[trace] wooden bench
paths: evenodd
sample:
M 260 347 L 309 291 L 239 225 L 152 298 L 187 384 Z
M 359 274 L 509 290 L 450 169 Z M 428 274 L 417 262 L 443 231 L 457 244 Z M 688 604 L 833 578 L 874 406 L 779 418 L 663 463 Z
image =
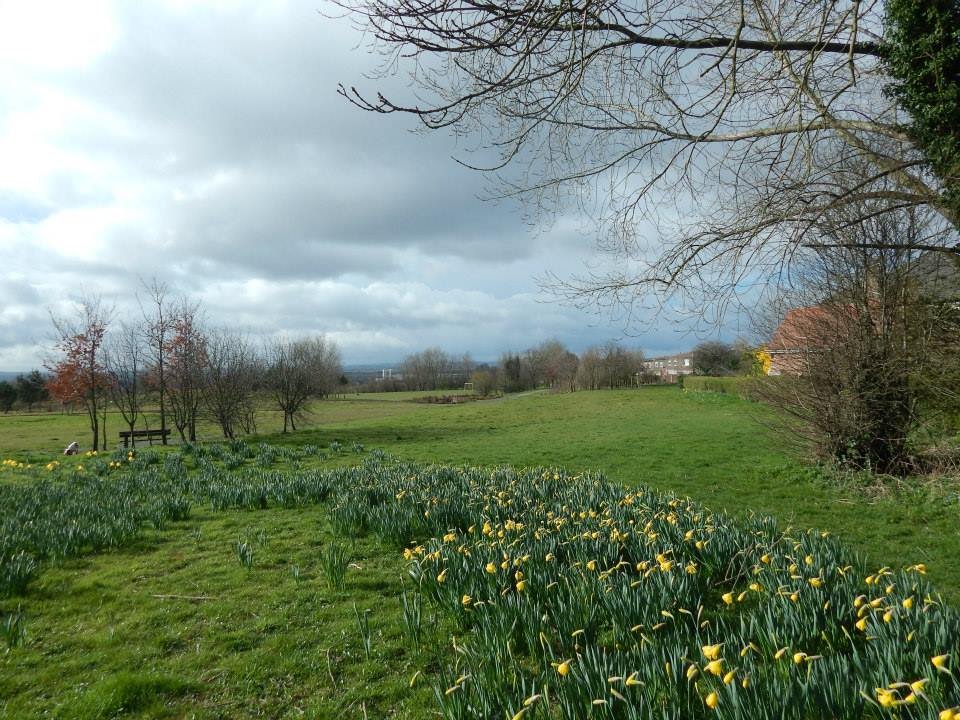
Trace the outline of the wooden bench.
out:
M 145 438 L 152 442 L 153 439 L 163 439 L 170 435 L 171 429 L 160 430 L 162 429 L 151 429 L 149 430 L 119 431 L 119 436 L 122 440 L 125 448 L 129 446 L 131 439 Z

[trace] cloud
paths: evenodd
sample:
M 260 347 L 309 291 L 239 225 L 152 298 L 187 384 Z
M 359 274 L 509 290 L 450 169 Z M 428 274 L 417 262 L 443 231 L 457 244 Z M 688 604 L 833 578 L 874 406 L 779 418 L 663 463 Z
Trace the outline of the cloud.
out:
M 593 241 L 576 217 L 563 216 L 540 234 L 531 234 L 514 203 L 480 202 L 485 177 L 450 160 L 462 151 L 454 137 L 411 133 L 411 119 L 362 113 L 336 94 L 337 83 L 358 84 L 379 60 L 355 49 L 361 38 L 347 21 L 323 17 L 312 1 L 92 2 L 71 9 L 57 4 L 58 24 L 49 26 L 50 8 L 38 2 L 0 5 L 0 223 L 0 369 L 20 370 L 38 364 L 46 341 L 49 309 L 63 309 L 83 289 L 102 293 L 123 320 L 140 316 L 135 297 L 141 278 L 162 277 L 179 291 L 201 300 L 212 323 L 246 328 L 258 336 L 326 331 L 342 345 L 348 362 L 394 358 L 430 345 L 487 359 L 556 336 L 578 349 L 620 334 L 602 319 L 538 300 L 534 277 L 553 269 L 561 277 L 578 270 Z M 411 93 L 403 76 L 376 81 L 400 97 Z

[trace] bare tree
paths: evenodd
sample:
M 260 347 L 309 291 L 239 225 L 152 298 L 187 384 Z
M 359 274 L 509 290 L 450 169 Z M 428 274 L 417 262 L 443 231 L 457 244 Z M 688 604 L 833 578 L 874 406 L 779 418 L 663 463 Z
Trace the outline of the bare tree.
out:
M 70 316 L 50 315 L 56 334 L 56 347 L 59 357 L 47 366 L 53 376 L 48 385 L 51 393 L 63 402 L 80 401 L 87 413 L 92 434 L 92 450 L 98 450 L 101 446 L 101 419 L 99 414 L 107 400 L 107 381 L 103 360 L 103 345 L 109 324 L 113 315 L 113 310 L 104 304 L 100 296 L 86 293 L 75 301 L 76 311 Z
M 574 390 L 577 372 L 578 357 L 557 339 L 545 341 L 525 352 L 524 358 L 530 367 L 530 374 L 533 380 L 533 386 L 544 386 L 556 390 L 564 389 L 570 391 Z
M 107 378 L 107 388 L 111 401 L 119 410 L 131 434 L 130 440 L 136 447 L 136 439 L 133 435 L 141 410 L 144 387 L 143 379 L 145 351 L 141 329 L 122 322 L 119 331 L 109 336 L 104 352 L 104 366 Z
M 284 415 L 283 433 L 287 433 L 288 427 L 296 432 L 296 422 L 306 414 L 308 402 L 313 398 L 327 396 L 332 392 L 342 373 L 338 349 L 334 343 L 321 336 L 298 340 L 280 340 L 268 346 L 266 354 L 266 385 Z
M 411 390 L 435 390 L 441 387 L 445 377 L 450 373 L 453 363 L 451 357 L 444 351 L 439 348 L 429 348 L 420 352 L 407 356 L 401 364 L 401 370 L 407 388 Z
M 600 362 L 600 370 L 604 385 L 611 389 L 633 386 L 637 381 L 639 373 L 644 370 L 642 350 L 628 350 L 614 342 L 609 342 L 599 350 Z
M 138 298 L 143 319 L 143 331 L 148 349 L 148 357 L 151 363 L 158 390 L 160 417 L 163 444 L 167 444 L 167 414 L 166 410 L 167 392 L 167 362 L 166 353 L 172 330 L 173 314 L 170 297 L 170 291 L 168 285 L 154 277 L 149 282 L 141 281 L 146 295 L 145 299 Z
M 601 223 L 598 250 L 612 262 L 589 274 L 573 279 L 547 278 L 556 293 L 572 302 L 631 308 L 635 303 L 703 315 L 705 298 L 716 315 L 764 281 L 779 281 L 818 224 L 837 211 L 884 213 L 908 206 L 931 207 L 948 226 L 960 221 L 942 183 L 911 134 L 894 93 L 886 92 L 893 80 L 884 61 L 885 5 L 879 0 L 673 0 L 477 3 L 470 0 L 336 0 L 373 39 L 373 49 L 384 54 L 384 73 L 408 67 L 417 99 L 405 101 L 341 86 L 340 92 L 358 106 L 377 113 L 412 113 L 429 129 L 445 128 L 476 139 L 477 158 L 463 163 L 493 173 L 496 195 L 527 198 L 534 217 L 573 205 Z M 957 255 L 956 235 L 947 233 L 914 248 Z
M 165 382 L 170 414 L 182 441 L 196 442 L 197 437 L 197 426 L 203 395 L 204 370 L 207 363 L 206 338 L 204 334 L 199 305 L 183 299 L 171 311 L 168 337 L 164 347 L 165 364 L 167 369 Z
M 852 225 L 839 216 L 834 232 L 816 252 L 805 257 L 804 274 L 797 272 L 790 292 L 784 292 L 781 321 L 768 344 L 779 376 L 766 379 L 757 384 L 758 396 L 782 410 L 790 435 L 809 442 L 823 457 L 851 466 L 900 475 L 924 468 L 920 462 L 923 449 L 941 438 L 941 419 L 953 417 L 958 405 L 957 383 L 960 359 L 960 269 L 939 256 L 914 250 L 930 228 L 921 212 L 908 210 L 880 215 Z
M 218 424 L 225 438 L 233 439 L 239 431 L 251 433 L 255 428 L 254 411 L 254 398 L 261 368 L 249 342 L 238 334 L 222 329 L 208 332 L 205 345 L 205 364 L 203 371 L 202 393 L 204 406 L 211 419 Z
M 603 364 L 602 349 L 597 347 L 591 347 L 584 351 L 581 355 L 579 359 L 577 378 L 577 383 L 581 389 L 590 390 L 597 390 L 602 386 L 603 370 Z

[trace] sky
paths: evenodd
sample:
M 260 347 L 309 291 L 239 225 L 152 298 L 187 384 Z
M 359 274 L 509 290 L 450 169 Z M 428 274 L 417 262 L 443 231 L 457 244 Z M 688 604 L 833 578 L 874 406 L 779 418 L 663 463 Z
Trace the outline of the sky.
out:
M 626 327 L 620 318 L 558 304 L 537 283 L 548 273 L 570 278 L 594 260 L 590 225 L 576 216 L 559 216 L 540 228 L 527 225 L 518 204 L 484 201 L 486 177 L 453 161 L 464 150 L 449 134 L 416 132 L 413 119 L 360 112 L 336 93 L 338 83 L 407 93 L 405 75 L 370 80 L 378 59 L 365 50 L 363 37 L 348 20 L 325 17 L 315 0 L 190 2 L 175 0 L 143 2 L 0 0 L 0 371 L 18 371 L 40 366 L 52 347 L 51 313 L 68 316 L 77 295 L 100 294 L 119 320 L 136 320 L 143 283 L 154 277 L 202 305 L 208 321 L 264 339 L 323 333 L 338 342 L 345 364 L 393 362 L 429 346 L 487 361 L 555 337 L 576 351 L 613 340 L 653 355 L 687 349 L 699 339 L 668 323 Z

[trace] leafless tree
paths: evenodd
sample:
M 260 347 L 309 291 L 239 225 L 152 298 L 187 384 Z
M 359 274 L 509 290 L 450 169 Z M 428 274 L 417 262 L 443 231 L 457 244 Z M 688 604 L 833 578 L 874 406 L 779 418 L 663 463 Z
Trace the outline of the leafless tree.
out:
M 167 395 L 167 346 L 172 332 L 173 312 L 170 290 L 167 284 L 154 277 L 149 281 L 142 281 L 145 298 L 137 297 L 143 319 L 143 331 L 148 349 L 148 357 L 158 391 L 160 418 L 163 444 L 167 444 L 167 413 L 166 409 Z
M 637 383 L 640 375 L 644 370 L 644 356 L 641 350 L 629 350 L 614 342 L 609 342 L 605 345 L 588 348 L 581 354 L 577 382 L 582 389 L 596 390 L 603 388 L 611 389 L 631 386 Z
M 930 207 L 948 227 L 959 224 L 938 180 L 904 127 L 905 118 L 884 90 L 889 81 L 883 62 L 884 5 L 880 0 L 638 0 L 478 3 L 471 0 L 335 0 L 368 34 L 375 50 L 384 54 L 384 75 L 408 67 L 417 97 L 408 100 L 341 86 L 340 92 L 358 106 L 377 113 L 412 113 L 429 129 L 445 129 L 474 138 L 477 154 L 463 163 L 493 173 L 496 195 L 527 198 L 534 218 L 573 205 L 600 222 L 598 266 L 581 277 L 546 279 L 560 296 L 577 303 L 632 309 L 637 304 L 703 315 L 709 307 L 717 315 L 764 281 L 780 281 L 799 251 L 817 235 L 811 231 L 836 212 L 888 213 L 904 207 Z M 946 233 L 914 249 L 958 254 L 955 234 Z
M 530 375 L 533 381 L 532 386 L 543 386 L 556 390 L 574 391 L 576 384 L 578 357 L 559 341 L 554 339 L 546 341 L 526 351 L 524 359 L 530 368 Z
M 809 443 L 824 457 L 853 467 L 900 475 L 922 469 L 922 451 L 942 438 L 942 421 L 956 414 L 960 373 L 960 269 L 941 255 L 915 250 L 925 243 L 932 224 L 925 213 L 912 209 L 883 214 L 850 225 L 842 215 L 816 252 L 808 252 L 789 290 L 782 290 L 779 327 L 772 333 L 770 347 L 779 376 L 760 381 L 755 388 L 760 397 L 783 411 L 786 425 L 793 436 Z
M 260 373 L 260 364 L 248 340 L 233 332 L 222 329 L 209 332 L 206 336 L 202 391 L 204 408 L 212 420 L 218 424 L 225 438 L 233 439 L 238 432 L 252 432 L 255 427 L 254 414 L 254 399 Z
M 601 353 L 601 348 L 595 347 L 591 347 L 582 352 L 579 359 L 577 378 L 578 385 L 581 389 L 588 390 L 597 390 L 602 386 L 603 370 L 602 372 L 603 360 Z
M 429 348 L 420 352 L 407 356 L 401 364 L 401 371 L 407 388 L 411 390 L 435 390 L 441 388 L 445 378 L 451 371 L 453 361 L 449 354 L 439 348 Z
M 497 391 L 499 384 L 498 369 L 494 367 L 481 366 L 481 367 L 473 371 L 470 377 L 470 381 L 473 385 L 474 393 L 482 397 L 486 397 L 492 395 Z
M 268 346 L 266 353 L 266 385 L 284 415 L 284 434 L 290 429 L 296 430 L 296 422 L 306 414 L 308 402 L 314 398 L 328 396 L 334 389 L 341 373 L 340 355 L 336 344 L 322 336 L 296 340 L 279 340 Z
M 195 442 L 197 438 L 197 425 L 203 398 L 204 369 L 207 363 L 206 339 L 199 305 L 182 298 L 177 305 L 169 310 L 170 321 L 164 355 L 166 368 L 166 390 L 171 418 L 182 440 Z
M 119 410 L 131 434 L 130 440 L 136 447 L 136 439 L 133 434 L 140 415 L 144 389 L 143 376 L 145 351 L 141 329 L 126 323 L 121 323 L 119 330 L 108 337 L 105 347 L 103 362 L 107 378 L 107 388 L 111 401 Z

